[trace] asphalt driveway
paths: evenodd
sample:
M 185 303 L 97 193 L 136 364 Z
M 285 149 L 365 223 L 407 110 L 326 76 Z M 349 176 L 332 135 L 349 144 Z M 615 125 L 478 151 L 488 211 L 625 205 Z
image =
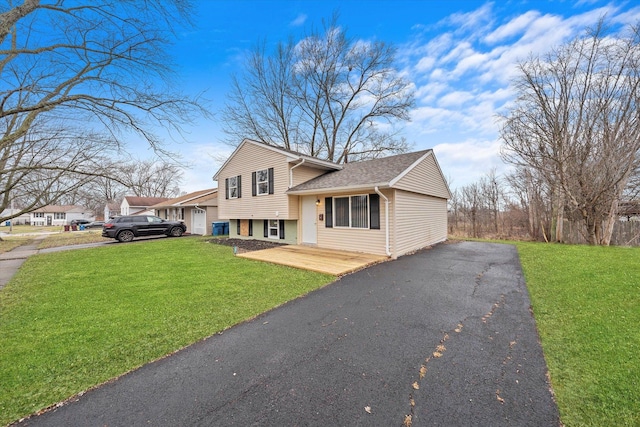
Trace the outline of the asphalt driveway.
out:
M 547 381 L 545 364 L 515 247 L 507 245 L 465 242 L 446 244 L 351 274 L 322 289 L 212 337 L 100 387 L 55 410 L 23 422 L 35 426 L 101 425 L 116 426 L 151 425 L 258 426 L 402 426 L 410 417 L 412 425 L 548 426 L 559 425 L 558 412 Z

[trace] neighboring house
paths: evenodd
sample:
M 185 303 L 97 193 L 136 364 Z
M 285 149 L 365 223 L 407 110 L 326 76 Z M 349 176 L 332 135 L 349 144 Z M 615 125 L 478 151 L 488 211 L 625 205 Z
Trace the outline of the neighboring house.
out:
M 3 221 L 0 226 L 6 226 L 9 221 L 14 225 L 21 225 L 28 224 L 30 220 L 30 213 L 25 213 L 20 215 L 9 220 Z M 20 209 L 6 209 L 0 213 L 0 217 L 6 218 L 21 211 Z
M 214 177 L 225 196 L 218 199 L 218 218 L 230 220 L 230 237 L 265 239 L 272 239 L 291 244 L 303 244 L 326 248 L 386 255 L 394 258 L 447 239 L 447 200 L 451 195 L 432 149 L 371 160 L 340 165 L 258 142 L 244 139 Z
M 119 215 L 120 215 L 121 205 L 122 204 L 114 203 L 107 203 L 105 206 L 103 214 L 104 216 L 104 220 L 108 220 L 109 218 L 113 218 Z
M 151 206 L 159 217 L 170 220 L 179 220 L 183 221 L 187 227 L 187 232 L 199 235 L 212 235 L 212 222 L 218 219 L 218 189 L 208 189 L 190 193 L 177 198 L 167 200 L 158 204 Z
M 155 210 L 150 206 L 169 200 L 169 198 L 159 197 L 147 197 L 129 196 L 125 196 L 120 206 L 120 215 L 155 215 Z
M 31 225 L 41 226 L 60 225 L 69 225 L 73 220 L 84 219 L 90 221 L 94 221 L 95 217 L 94 213 L 88 209 L 80 206 L 72 205 L 48 205 L 46 206 L 35 210 L 30 213 L 30 221 Z
M 634 201 L 624 201 L 620 203 L 618 209 L 619 220 L 624 221 L 640 221 L 640 202 Z

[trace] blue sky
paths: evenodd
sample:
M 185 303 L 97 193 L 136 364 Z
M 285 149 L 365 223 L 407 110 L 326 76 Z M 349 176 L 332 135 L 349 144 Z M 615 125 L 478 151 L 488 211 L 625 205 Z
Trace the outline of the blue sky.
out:
M 472 183 L 495 166 L 499 174 L 508 170 L 499 157 L 500 141 L 495 117 L 514 96 L 508 84 L 514 75 L 516 62 L 532 54 L 540 54 L 580 33 L 606 15 L 614 29 L 640 21 L 640 5 L 633 1 L 516 1 L 494 2 L 468 1 L 428 1 L 406 0 L 334 1 L 196 0 L 195 30 L 181 33 L 171 51 L 177 65 L 178 81 L 189 94 L 205 91 L 214 115 L 213 120 L 201 120 L 186 131 L 189 142 L 171 148 L 180 152 L 191 168 L 186 170 L 182 190 L 191 191 L 216 186 L 211 178 L 221 165 L 220 160 L 232 152 L 233 148 L 221 142 L 224 137 L 218 122 L 222 116 L 216 111 L 223 106 L 229 87 L 230 75 L 241 70 L 244 55 L 263 39 L 272 46 L 292 35 L 297 38 L 312 26 L 318 27 L 337 10 L 340 16 L 339 22 L 353 38 L 390 42 L 397 46 L 397 68 L 416 86 L 416 108 L 411 112 L 412 121 L 404 125 L 404 135 L 416 150 L 433 148 L 444 173 L 454 188 Z

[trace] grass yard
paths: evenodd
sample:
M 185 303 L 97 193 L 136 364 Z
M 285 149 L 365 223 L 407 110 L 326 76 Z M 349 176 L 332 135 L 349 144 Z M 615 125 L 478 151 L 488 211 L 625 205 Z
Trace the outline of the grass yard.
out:
M 97 229 L 93 229 L 85 231 L 67 232 L 49 235 L 39 243 L 38 249 L 42 249 L 62 246 L 109 241 L 113 241 L 113 239 L 106 238 L 101 236 L 102 230 L 101 228 Z
M 544 351 L 563 424 L 568 427 L 583 426 L 640 426 L 640 307 L 640 248 L 574 246 L 533 243 L 517 243 Z
M 196 238 L 166 239 L 39 255 L 29 259 L 0 295 L 0 426 L 9 423 L 224 329 L 333 281 L 331 276 L 237 258 L 232 255 L 232 248 L 208 243 Z

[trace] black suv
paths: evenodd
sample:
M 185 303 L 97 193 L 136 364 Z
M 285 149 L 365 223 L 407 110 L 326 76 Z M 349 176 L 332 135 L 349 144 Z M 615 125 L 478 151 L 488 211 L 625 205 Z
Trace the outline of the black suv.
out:
M 174 221 L 168 221 L 155 216 L 147 215 L 138 215 L 136 216 L 122 216 L 111 219 L 103 224 L 102 236 L 116 239 L 121 242 L 129 242 L 135 237 L 164 234 L 168 236 L 179 237 L 186 231 L 186 227 L 182 222 Z

